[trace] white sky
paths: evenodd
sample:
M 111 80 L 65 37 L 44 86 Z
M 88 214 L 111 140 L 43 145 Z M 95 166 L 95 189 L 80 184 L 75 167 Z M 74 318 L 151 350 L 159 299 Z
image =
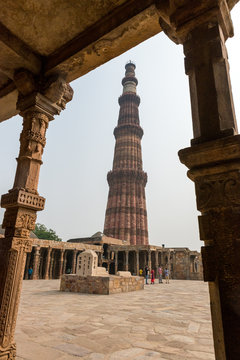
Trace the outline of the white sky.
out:
M 193 184 L 186 176 L 187 169 L 179 161 L 177 154 L 178 150 L 189 146 L 192 135 L 192 127 L 188 79 L 184 71 L 184 58 L 181 45 L 177 46 L 168 39 L 163 32 L 70 84 L 74 89 L 74 100 L 67 105 L 67 109 L 51 123 L 47 132 L 47 144 L 45 148 L 40 175 L 39 194 L 47 198 L 44 211 L 38 213 L 38 221 L 53 229 L 65 240 L 76 237 L 90 236 L 98 231 L 103 231 L 104 220 L 108 194 L 107 173 L 111 169 L 115 142 L 113 130 L 117 124 L 119 108 L 118 99 L 122 92 L 121 80 L 124 76 L 126 61 L 131 60 L 136 63 L 136 76 L 139 82 L 137 89 L 141 102 L 139 109 L 141 125 L 144 131 L 142 142 L 144 171 L 148 172 L 148 182 L 146 188 L 149 234 L 150 244 L 160 245 L 164 243 L 168 247 L 187 247 L 198 250 L 202 244 L 199 240 L 194 188 Z M 0 194 L 5 193 L 12 187 L 16 168 L 16 159 L 19 149 L 19 137 L 22 126 L 22 119 L 18 116 L 1 124 L 0 161 L 2 170 L 0 185 Z M 235 106 L 238 118 L 240 114 L 240 3 L 231 11 L 235 30 L 235 37 L 227 41 Z M 2 208 L 0 216 L 4 217 Z

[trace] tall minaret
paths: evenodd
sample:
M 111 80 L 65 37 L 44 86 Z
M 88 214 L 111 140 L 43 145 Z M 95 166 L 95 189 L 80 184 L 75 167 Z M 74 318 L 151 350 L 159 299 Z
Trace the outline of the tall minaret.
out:
M 135 66 L 131 61 L 125 65 L 126 72 L 122 82 L 123 88 L 123 92 L 119 99 L 120 110 L 119 113 L 118 124 L 114 131 L 114 135 L 116 140 L 113 164 L 113 169 L 108 173 L 107 178 L 109 186 L 109 193 L 105 219 L 104 232 L 105 235 L 124 240 L 129 240 L 132 245 L 144 245 L 148 244 L 148 233 L 147 216 L 145 194 L 145 187 L 147 180 L 147 175 L 142 169 L 141 139 L 143 135 L 143 131 L 140 125 L 139 120 L 138 107 L 140 103 L 140 99 L 136 92 L 136 86 L 138 82 L 135 76 Z

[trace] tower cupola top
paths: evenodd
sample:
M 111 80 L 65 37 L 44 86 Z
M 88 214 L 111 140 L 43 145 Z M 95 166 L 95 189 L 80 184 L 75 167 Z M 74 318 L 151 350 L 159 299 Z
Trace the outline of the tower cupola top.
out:
M 129 61 L 125 66 L 126 71 L 125 72 L 125 76 L 122 80 L 123 90 L 123 94 L 127 92 L 133 93 L 136 94 L 136 87 L 138 83 L 138 81 L 135 76 L 135 71 L 136 65 L 131 61 Z
M 134 71 L 136 67 L 135 63 L 130 60 L 126 63 L 125 67 L 126 71 L 128 67 L 130 67 L 134 68 Z

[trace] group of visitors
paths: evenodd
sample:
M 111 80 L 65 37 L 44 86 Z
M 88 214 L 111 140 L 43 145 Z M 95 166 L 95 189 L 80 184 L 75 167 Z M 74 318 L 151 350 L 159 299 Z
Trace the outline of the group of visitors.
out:
M 146 285 L 148 285 L 148 280 L 150 276 L 151 282 L 151 284 L 154 284 L 155 282 L 155 273 L 153 269 L 150 271 L 149 267 L 147 265 L 145 268 L 145 277 Z M 159 280 L 159 284 L 162 283 L 163 283 L 163 271 L 161 266 L 159 266 L 158 270 Z M 166 267 L 164 270 L 164 272 L 166 284 L 169 284 L 169 269 Z M 139 272 L 140 276 L 144 275 L 143 274 L 143 270 L 141 268 Z

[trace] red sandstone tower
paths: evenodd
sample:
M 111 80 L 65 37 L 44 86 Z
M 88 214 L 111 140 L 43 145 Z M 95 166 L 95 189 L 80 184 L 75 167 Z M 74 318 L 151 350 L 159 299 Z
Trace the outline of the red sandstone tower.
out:
M 147 175 L 142 169 L 141 139 L 143 135 L 143 131 L 140 126 L 138 110 L 140 99 L 136 92 L 136 87 L 138 82 L 135 76 L 135 65 L 130 62 L 125 65 L 126 72 L 122 82 L 123 88 L 123 92 L 119 99 L 120 110 L 119 113 L 118 124 L 114 131 L 114 135 L 116 140 L 113 164 L 113 169 L 108 173 L 107 178 L 109 186 L 109 193 L 105 219 L 104 234 L 113 237 L 124 240 L 129 240 L 132 245 L 144 245 L 148 244 L 148 233 L 147 216 L 145 194 L 145 188 L 147 180 Z

